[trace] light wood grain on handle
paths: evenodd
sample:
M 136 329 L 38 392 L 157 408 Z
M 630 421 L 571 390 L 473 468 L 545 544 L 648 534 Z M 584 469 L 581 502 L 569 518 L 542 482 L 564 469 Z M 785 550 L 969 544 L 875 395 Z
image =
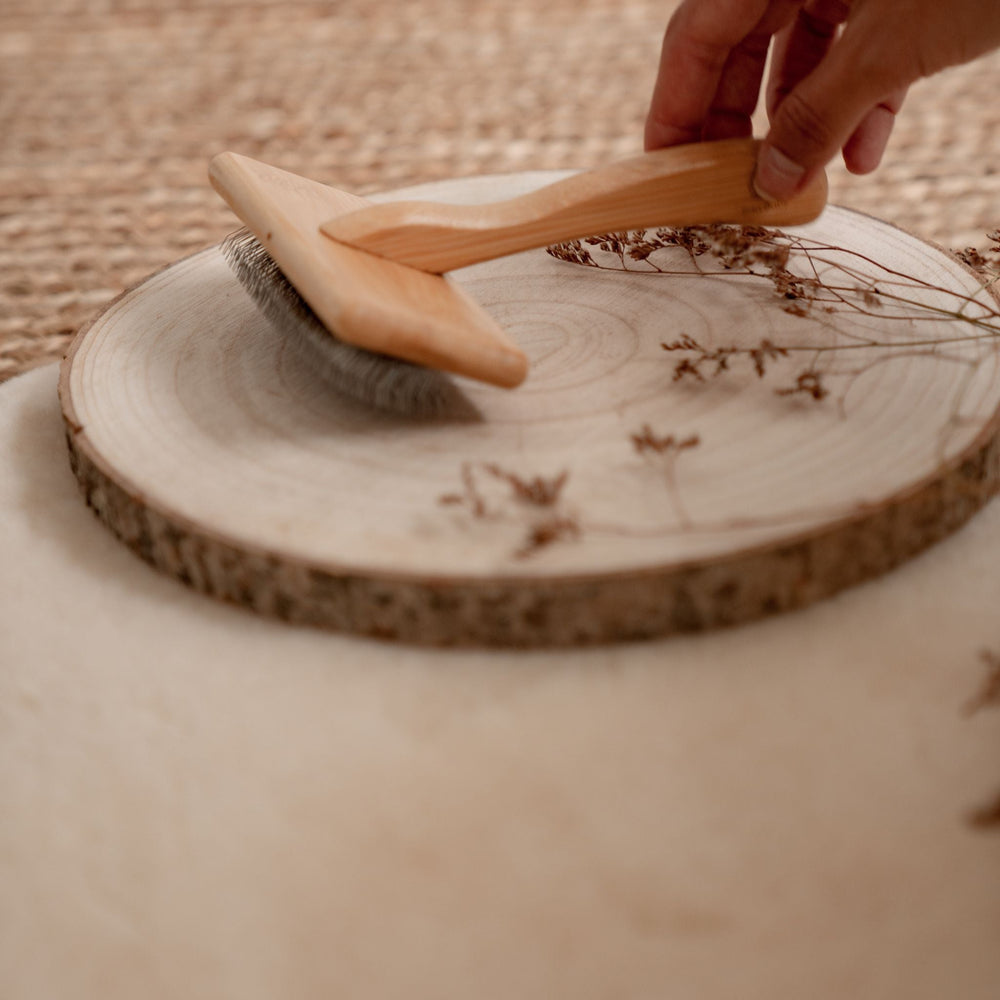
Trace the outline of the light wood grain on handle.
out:
M 820 214 L 827 200 L 826 176 L 820 173 L 804 190 L 785 203 L 767 203 L 751 187 L 758 142 L 742 139 L 694 144 L 655 151 L 572 176 L 511 200 L 479 205 L 455 205 L 413 201 L 387 203 L 344 214 L 323 222 L 320 230 L 331 239 L 427 272 L 440 273 L 535 247 L 601 233 L 664 226 L 683 226 L 718 222 L 767 225 L 791 225 L 809 222 Z

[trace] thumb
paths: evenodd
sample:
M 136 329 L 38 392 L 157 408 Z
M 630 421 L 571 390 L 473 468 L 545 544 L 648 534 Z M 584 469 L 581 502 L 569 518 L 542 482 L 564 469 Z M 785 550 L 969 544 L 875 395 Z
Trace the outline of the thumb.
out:
M 894 86 L 882 73 L 868 72 L 863 67 L 872 65 L 870 60 L 855 58 L 846 33 L 824 59 L 785 96 L 773 114 L 770 130 L 760 149 L 754 183 L 757 192 L 770 201 L 787 200 L 842 149 L 870 111 L 892 93 Z

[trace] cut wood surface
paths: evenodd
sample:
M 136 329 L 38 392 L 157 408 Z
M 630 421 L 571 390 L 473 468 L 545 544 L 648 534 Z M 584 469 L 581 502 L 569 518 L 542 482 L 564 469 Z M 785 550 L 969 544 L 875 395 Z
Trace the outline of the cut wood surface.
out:
M 815 223 L 796 229 L 791 261 L 806 283 L 779 296 L 772 281 L 720 268 L 675 246 L 638 261 L 609 248 L 586 247 L 600 267 L 585 267 L 537 250 L 465 269 L 454 277 L 527 352 L 531 374 L 516 391 L 460 382 L 478 417 L 422 423 L 381 415 L 337 398 L 256 312 L 215 248 L 181 261 L 126 294 L 81 334 L 65 363 L 61 391 L 74 469 L 89 502 L 112 530 L 147 560 L 202 591 L 292 620 L 425 643 L 557 644 L 614 640 L 723 625 L 802 605 L 891 568 L 963 523 L 994 492 L 998 472 L 996 433 L 1000 392 L 996 338 L 981 325 L 996 305 L 971 274 L 948 256 L 885 223 L 832 207 Z M 554 179 L 546 173 L 435 184 L 393 196 L 474 202 L 512 196 Z M 836 300 L 811 302 L 817 275 Z

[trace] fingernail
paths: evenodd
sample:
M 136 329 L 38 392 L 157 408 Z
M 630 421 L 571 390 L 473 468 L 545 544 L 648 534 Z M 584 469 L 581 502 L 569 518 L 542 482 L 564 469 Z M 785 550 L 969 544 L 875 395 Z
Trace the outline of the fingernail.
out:
M 793 196 L 805 173 L 805 168 L 796 163 L 780 151 L 770 146 L 764 146 L 760 154 L 753 180 L 754 190 L 760 197 L 770 202 L 778 202 L 787 200 Z

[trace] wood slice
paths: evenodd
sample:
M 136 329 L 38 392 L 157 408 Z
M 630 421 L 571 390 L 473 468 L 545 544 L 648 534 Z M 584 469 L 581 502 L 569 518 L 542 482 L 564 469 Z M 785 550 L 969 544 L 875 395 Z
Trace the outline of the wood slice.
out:
M 528 380 L 516 391 L 458 382 L 477 415 L 430 421 L 383 415 L 334 395 L 309 363 L 261 318 L 215 248 L 176 263 L 125 294 L 78 336 L 61 373 L 61 396 L 73 468 L 88 502 L 113 532 L 151 564 L 206 593 L 290 620 L 419 643 L 568 644 L 628 639 L 725 625 L 800 606 L 888 570 L 958 527 L 994 493 L 998 479 L 997 425 L 1000 402 L 995 302 L 968 270 L 948 255 L 885 223 L 831 206 L 817 222 L 788 232 L 789 258 L 776 280 L 722 265 L 715 256 L 671 245 L 638 260 L 616 247 L 585 246 L 592 267 L 535 251 L 465 269 L 454 276 L 522 344 L 532 364 Z M 554 178 L 550 173 L 433 184 L 394 195 L 469 202 L 509 196 Z M 761 274 L 777 264 L 773 246 L 752 265 Z

